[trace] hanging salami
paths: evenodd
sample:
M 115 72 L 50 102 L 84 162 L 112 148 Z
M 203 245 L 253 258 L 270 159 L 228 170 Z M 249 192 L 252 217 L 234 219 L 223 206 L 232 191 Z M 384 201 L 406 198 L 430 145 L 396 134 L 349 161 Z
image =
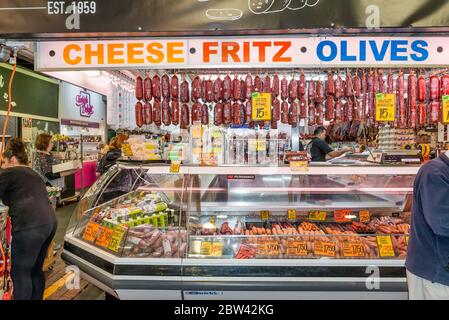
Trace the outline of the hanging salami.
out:
M 219 126 L 223 124 L 223 119 L 224 115 L 223 114 L 224 107 L 223 103 L 219 102 L 215 104 L 214 109 L 214 124 L 217 126 Z
M 194 125 L 201 121 L 201 116 L 202 106 L 199 102 L 195 102 L 192 106 L 191 115 L 191 121 Z
M 181 84 L 180 91 L 180 99 L 182 103 L 188 103 L 190 100 L 189 84 L 185 78 Z
M 137 76 L 135 82 L 135 96 L 138 101 L 142 100 L 144 96 L 144 94 L 143 81 L 141 76 Z
M 178 99 L 179 97 L 179 82 L 178 78 L 176 74 L 174 74 L 171 79 L 170 86 L 170 90 L 171 88 L 170 94 L 172 99 Z
M 315 125 L 316 121 L 316 108 L 314 103 L 312 102 L 309 103 L 308 112 L 308 125 L 311 126 Z
M 154 124 L 158 127 L 160 127 L 162 123 L 161 107 L 160 101 L 156 99 L 153 104 L 153 120 Z M 153 83 L 154 85 L 154 80 Z
M 326 93 L 328 96 L 332 96 L 335 95 L 335 84 L 332 71 L 329 70 L 328 72 L 326 84 Z
M 209 79 L 205 81 L 205 101 L 209 103 L 213 102 L 214 98 L 213 86 L 213 82 L 209 77 Z
M 224 99 L 223 92 L 223 82 L 219 76 L 214 82 L 213 89 L 214 97 L 214 101 L 217 102 L 221 101 Z
M 168 75 L 166 74 L 164 74 L 161 79 L 162 95 L 162 96 L 164 99 L 168 99 L 170 96 L 170 79 Z
M 278 99 L 274 99 L 272 107 L 272 121 L 274 121 L 276 122 L 280 120 L 281 112 L 280 103 Z
M 282 101 L 281 106 L 281 123 L 286 124 L 288 124 L 289 120 L 289 107 L 287 102 L 286 101 Z
M 223 117 L 223 124 L 228 125 L 230 125 L 232 122 L 232 106 L 230 101 L 228 101 L 224 104 Z
M 288 89 L 289 93 L 289 97 L 290 101 L 293 101 L 297 99 L 298 83 L 294 77 L 294 74 L 289 84 Z
M 288 81 L 284 75 L 283 79 L 281 81 L 281 100 L 285 101 L 286 100 L 288 99 Z
M 302 96 L 301 97 L 299 103 L 299 118 L 303 119 L 307 118 L 307 101 L 304 95 Z
M 430 78 L 429 82 L 430 90 L 430 100 L 434 100 L 435 101 L 439 100 L 440 96 L 440 82 L 438 76 L 434 75 L 433 74 Z
M 418 91 L 418 100 L 422 102 L 426 101 L 427 92 L 426 91 L 426 81 L 425 79 L 421 74 L 418 79 L 418 85 L 417 83 Z
M 149 75 L 148 74 L 145 78 L 144 83 L 144 98 L 146 102 L 150 102 L 152 99 L 153 98 L 152 93 L 152 83 L 151 79 Z
M 162 122 L 165 126 L 169 126 L 171 123 L 171 115 L 170 106 L 168 100 L 164 99 L 162 103 Z
M 263 84 L 263 90 L 261 90 L 265 93 L 271 93 L 271 79 L 269 75 L 267 75 L 264 77 Z
M 179 125 L 180 115 L 180 111 L 179 104 L 178 100 L 172 100 L 171 105 L 171 120 L 172 124 L 176 126 Z
M 339 73 L 338 75 L 335 82 L 335 97 L 336 99 L 340 99 L 343 95 L 344 88 L 343 86 L 343 82 L 341 77 Z
M 152 123 L 152 106 L 150 102 L 146 102 L 144 106 L 143 117 L 143 121 L 145 125 L 148 125 Z
M 334 119 L 335 111 L 334 105 L 335 101 L 334 102 L 334 97 L 330 95 L 328 95 L 326 99 L 326 106 L 325 119 L 328 121 L 330 121 Z
M 240 98 L 240 92 L 241 94 L 240 85 L 240 81 L 236 75 L 234 78 L 233 83 L 232 81 L 233 87 L 233 97 L 234 101 L 238 101 Z
M 141 128 L 143 125 L 144 124 L 143 119 L 143 106 L 141 102 L 139 100 L 135 105 L 135 118 L 137 127 Z
M 297 127 L 298 117 L 297 104 L 294 100 L 290 105 L 289 110 L 289 123 L 293 128 Z M 296 95 L 296 90 L 295 93 Z
M 201 113 L 201 121 L 202 125 L 208 125 L 209 123 L 209 110 L 208 105 L 204 103 L 202 106 Z
M 230 76 L 228 75 L 225 76 L 223 83 L 223 100 L 227 102 L 228 101 L 231 99 L 232 95 L 232 81 Z
M 188 105 L 184 103 L 181 108 L 181 121 L 180 128 L 183 129 L 188 129 L 190 126 L 190 112 L 189 107 Z
M 191 99 L 193 102 L 197 102 L 201 97 L 201 80 L 199 76 L 197 76 L 193 79 L 191 89 Z
M 305 72 L 301 72 L 298 84 L 298 97 L 303 97 L 306 93 L 306 77 L 304 73 Z
M 262 90 L 262 83 L 260 78 L 257 74 L 256 77 L 254 79 L 254 92 L 261 92 Z
M 273 85 L 272 89 L 273 95 L 276 99 L 279 95 L 280 91 L 280 80 L 278 75 L 276 73 L 273 78 Z
M 246 98 L 247 100 L 251 100 L 252 96 L 253 88 L 253 80 L 251 75 L 249 74 L 248 74 L 245 79 L 245 92 Z

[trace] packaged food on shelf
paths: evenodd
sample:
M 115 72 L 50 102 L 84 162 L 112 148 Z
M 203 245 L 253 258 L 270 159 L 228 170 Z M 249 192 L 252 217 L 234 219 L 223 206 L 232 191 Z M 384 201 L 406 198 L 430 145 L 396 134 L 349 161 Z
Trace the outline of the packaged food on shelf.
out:
M 122 149 L 123 155 L 131 160 L 141 161 L 162 160 L 161 152 L 160 143 L 157 139 L 148 139 L 143 135 L 131 135 L 125 144 L 122 145 Z

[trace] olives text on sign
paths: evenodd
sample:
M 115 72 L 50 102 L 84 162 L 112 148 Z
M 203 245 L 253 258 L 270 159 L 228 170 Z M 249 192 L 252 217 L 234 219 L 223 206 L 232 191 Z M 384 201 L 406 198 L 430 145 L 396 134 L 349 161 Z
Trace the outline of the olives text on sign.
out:
M 381 122 L 393 122 L 395 119 L 395 95 L 393 94 L 384 94 L 380 93 L 376 95 L 376 121 Z

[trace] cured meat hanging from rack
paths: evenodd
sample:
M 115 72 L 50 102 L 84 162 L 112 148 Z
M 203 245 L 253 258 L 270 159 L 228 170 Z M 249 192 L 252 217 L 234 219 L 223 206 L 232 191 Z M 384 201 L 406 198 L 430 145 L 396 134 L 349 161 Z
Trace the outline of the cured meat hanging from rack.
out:
M 277 98 L 279 96 L 280 90 L 280 80 L 278 74 L 275 74 L 273 78 L 273 85 L 272 90 L 274 98 Z
M 335 97 L 336 99 L 340 99 L 343 95 L 344 88 L 343 86 L 343 82 L 341 77 L 340 74 L 338 74 L 335 83 Z
M 294 74 L 291 79 L 288 86 L 289 95 L 289 101 L 292 102 L 297 99 L 298 84 L 297 79 L 296 81 Z
M 316 122 L 316 109 L 314 101 L 309 103 L 308 112 L 308 125 L 310 126 L 314 126 Z
M 149 125 L 153 122 L 152 117 L 152 106 L 150 102 L 146 102 L 143 108 L 143 121 L 145 125 Z
M 281 110 L 280 103 L 278 99 L 274 99 L 272 106 L 272 122 L 276 122 L 280 120 L 281 116 Z M 250 117 L 251 119 L 251 114 Z
M 240 100 L 242 103 L 246 101 L 245 83 L 245 82 L 242 78 L 240 81 Z
M 340 123 L 344 122 L 345 118 L 344 113 L 344 109 L 343 104 L 341 99 L 340 99 L 336 101 L 335 108 L 335 117 L 336 123 Z
M 354 94 L 354 88 L 351 74 L 349 70 L 348 70 L 346 74 L 345 92 L 345 97 L 347 97 L 348 98 L 353 96 Z
M 192 82 L 191 91 L 191 99 L 193 102 L 197 102 L 201 97 L 201 80 L 199 76 L 195 76 L 195 77 Z
M 363 71 L 362 76 L 362 85 L 361 83 L 363 95 L 362 96 L 361 115 L 361 120 L 364 125 L 366 122 L 367 95 L 367 82 L 366 75 L 365 71 Z
M 179 125 L 180 113 L 179 103 L 178 100 L 172 100 L 171 105 L 171 109 L 170 107 L 171 113 L 171 120 L 172 124 L 176 126 Z
M 223 100 L 227 102 L 228 101 L 231 99 L 232 95 L 232 81 L 230 76 L 228 75 L 225 76 L 223 83 Z
M 426 106 L 425 102 L 419 102 L 418 107 L 418 118 L 417 123 L 419 128 L 425 127 L 427 124 L 427 104 Z
M 305 72 L 301 72 L 298 84 L 298 98 L 303 97 L 306 93 L 306 77 L 304 73 Z
M 289 107 L 287 102 L 286 101 L 282 101 L 281 106 L 281 123 L 286 124 L 288 124 L 289 120 Z
M 228 101 L 224 104 L 223 117 L 223 124 L 228 125 L 230 125 L 232 122 L 232 106 L 230 101 Z
M 141 128 L 143 125 L 143 106 L 141 102 L 139 100 L 135 105 L 135 115 L 136 123 L 137 127 Z
M 251 100 L 252 96 L 252 93 L 254 89 L 253 86 L 253 80 L 251 74 L 248 74 L 245 79 L 245 92 L 246 98 L 247 100 Z
M 161 104 L 159 100 L 157 99 L 156 98 L 153 104 L 153 120 L 154 124 L 158 127 L 160 127 L 162 123 L 161 114 Z M 154 85 L 154 80 L 153 83 Z
M 200 93 L 201 91 L 201 98 L 202 102 L 206 101 L 206 80 L 204 76 L 201 81 L 201 88 Z
M 399 127 L 404 129 L 407 125 L 407 118 L 405 102 L 405 90 L 404 77 L 402 71 L 400 71 L 398 77 L 396 81 L 397 95 L 397 108 L 399 112 Z
M 430 104 L 429 108 L 430 116 L 430 123 L 431 125 L 435 125 L 438 124 L 440 117 L 440 103 L 437 101 L 431 101 Z
M 281 81 L 281 100 L 283 101 L 287 100 L 289 95 L 288 94 L 288 81 L 284 74 L 284 76 Z
M 370 71 L 367 80 L 367 101 L 368 119 L 369 119 L 371 123 L 373 123 L 375 119 L 375 101 L 374 80 L 374 76 L 373 71 Z
M 316 89 L 315 85 L 315 81 L 312 80 L 308 82 L 308 96 L 309 102 L 314 101 L 315 101 Z
M 409 123 L 409 127 L 414 128 L 416 127 L 417 121 L 417 82 L 415 74 L 413 70 L 410 70 L 410 75 L 409 73 L 407 84 L 408 84 L 407 89 L 407 103 L 408 107 L 407 116 Z
M 224 107 L 223 103 L 219 102 L 215 104 L 214 109 L 214 124 L 217 126 L 219 126 L 223 124 L 223 111 Z
M 392 94 L 394 93 L 394 79 L 392 71 L 390 71 L 387 77 L 387 93 Z
M 324 121 L 324 109 L 322 105 L 320 104 L 318 104 L 316 108 L 316 121 L 315 121 L 317 125 L 323 125 Z
M 142 100 L 144 96 L 143 91 L 143 81 L 141 76 L 137 76 L 135 82 L 135 96 L 138 101 Z
M 440 96 L 440 82 L 438 76 L 434 75 L 433 74 L 430 78 L 429 82 L 430 90 L 430 100 L 436 101 L 439 100 Z
M 325 99 L 325 88 L 322 81 L 318 80 L 316 83 L 316 90 L 315 101 L 319 104 L 321 104 Z
M 190 112 L 189 107 L 188 105 L 184 103 L 181 108 L 181 123 L 180 125 L 181 129 L 188 129 L 190 126 Z
M 180 89 L 180 99 L 182 103 L 188 103 L 190 100 L 189 84 L 186 79 L 184 79 L 181 84 Z
M 192 106 L 192 110 L 191 113 L 192 113 L 191 117 L 191 121 L 193 125 L 195 125 L 199 122 L 201 122 L 201 116 L 202 106 L 199 102 L 195 102 Z
M 162 93 L 162 97 L 165 99 L 169 99 L 170 97 L 170 79 L 168 75 L 166 74 L 164 74 L 161 79 Z
M 164 99 L 162 103 L 162 122 L 165 126 L 169 126 L 171 124 L 171 120 L 170 118 L 171 112 L 169 102 L 167 99 Z
M 245 124 L 246 122 L 246 110 L 245 105 L 244 103 L 240 103 L 239 106 L 239 120 L 240 124 Z
M 384 75 L 382 69 L 380 69 L 378 70 L 378 74 L 379 92 L 382 93 L 387 93 L 386 82 L 385 84 Z
M 334 80 L 332 71 L 329 70 L 328 72 L 326 84 L 326 93 L 328 96 L 332 96 L 335 95 L 335 82 Z
M 250 124 L 251 124 L 252 120 L 252 102 L 249 100 L 247 100 L 245 106 L 245 123 Z
M 299 118 L 304 119 L 308 118 L 307 117 L 307 101 L 304 95 L 300 97 L 299 104 Z
M 219 102 L 223 100 L 224 99 L 223 92 L 223 82 L 220 77 L 219 75 L 218 77 L 214 82 L 213 88 L 214 96 L 214 100 L 215 102 Z
M 150 102 L 151 101 L 153 97 L 152 92 L 152 82 L 150 76 L 147 74 L 144 80 L 144 98 L 146 102 Z
M 378 73 L 376 70 L 373 72 L 374 76 L 374 82 L 373 80 L 374 88 L 374 95 L 375 95 L 380 92 L 380 87 Z
M 445 74 L 443 75 L 442 75 L 440 80 L 441 86 L 441 91 L 440 89 L 441 96 L 445 95 L 449 95 L 449 75 Z
M 170 94 L 172 99 L 178 99 L 179 97 L 179 82 L 178 78 L 176 74 L 174 74 L 171 79 L 170 86 L 171 90 Z
M 291 103 L 289 109 L 289 124 L 294 128 L 298 127 L 297 126 L 298 120 L 298 107 L 296 102 L 294 101 L 292 102 Z
M 208 103 L 210 103 L 214 101 L 214 100 L 213 81 L 209 78 L 209 79 L 205 81 L 205 101 Z
M 261 92 L 262 90 L 262 82 L 259 76 L 257 74 L 254 79 L 254 92 Z
M 264 77 L 263 84 L 263 92 L 266 93 L 271 93 L 271 79 L 269 75 L 268 74 Z
M 354 107 L 353 98 L 348 98 L 345 104 L 344 109 L 344 117 L 345 122 L 349 122 L 354 120 Z
M 232 83 L 233 85 L 233 99 L 234 101 L 238 101 L 240 99 L 240 95 L 241 91 L 240 88 L 240 84 L 241 84 L 239 79 L 238 78 L 236 74 L 235 76 Z
M 353 89 L 354 95 L 357 99 L 361 97 L 361 90 L 362 92 L 361 85 L 361 80 L 357 72 L 357 70 L 353 78 Z
M 232 124 L 235 125 L 239 125 L 243 124 L 240 122 L 240 105 L 238 102 L 234 102 L 232 106 Z
M 328 121 L 330 121 L 334 119 L 335 111 L 334 105 L 335 101 L 334 102 L 334 97 L 330 95 L 328 95 L 326 99 L 326 106 L 325 119 Z
M 208 125 L 209 123 L 209 108 L 207 104 L 205 102 L 203 105 L 202 103 L 201 116 L 201 124 L 204 125 Z
M 418 91 L 418 100 L 422 102 L 426 101 L 427 94 L 426 89 L 426 81 L 423 75 L 420 75 L 418 79 L 418 85 L 417 83 Z

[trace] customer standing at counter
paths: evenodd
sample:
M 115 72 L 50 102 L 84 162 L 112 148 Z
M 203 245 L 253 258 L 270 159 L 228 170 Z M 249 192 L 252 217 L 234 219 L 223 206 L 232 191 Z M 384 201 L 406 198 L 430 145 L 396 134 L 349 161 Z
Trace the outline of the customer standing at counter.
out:
M 350 147 L 345 147 L 340 150 L 334 150 L 325 142 L 326 134 L 326 130 L 324 126 L 320 126 L 315 129 L 314 133 L 314 137 L 309 144 L 310 151 L 311 155 L 311 162 L 324 162 L 333 158 L 341 156 L 345 153 L 350 151 L 354 152 L 354 149 Z
M 55 234 L 57 226 L 57 221 L 49 200 L 45 184 L 39 175 L 28 166 L 28 156 L 23 142 L 18 137 L 9 141 L 3 156 L 5 162 L 0 173 L 0 197 L 5 205 L 9 207 L 9 214 L 12 226 L 11 261 L 11 275 L 13 283 L 13 299 L 18 300 L 42 300 L 45 287 L 45 278 L 42 269 L 49 246 Z
M 122 141 L 119 137 L 113 137 L 110 142 L 108 146 L 108 149 L 106 153 L 100 160 L 97 167 L 97 175 L 99 176 L 103 174 L 110 168 L 114 165 L 116 164 L 117 160 L 121 157 L 122 153 L 121 151 Z
M 449 181 L 449 150 L 439 156 L 439 158 L 429 161 L 421 167 L 415 179 L 414 186 L 410 235 L 406 260 L 406 264 L 409 293 L 409 299 L 414 300 L 443 299 L 449 299 Z

